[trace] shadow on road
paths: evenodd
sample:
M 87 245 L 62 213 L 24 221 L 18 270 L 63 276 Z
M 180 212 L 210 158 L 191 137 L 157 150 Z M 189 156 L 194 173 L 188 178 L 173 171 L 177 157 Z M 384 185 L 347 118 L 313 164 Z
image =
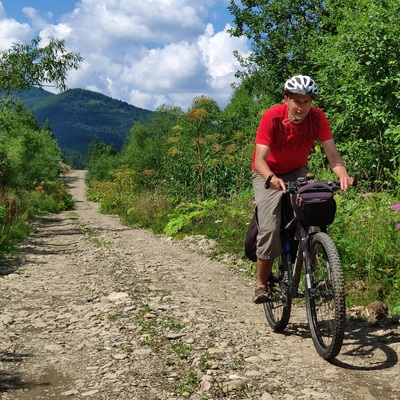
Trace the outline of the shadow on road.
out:
M 29 389 L 40 386 L 49 386 L 49 383 L 37 383 L 28 381 L 24 379 L 21 374 L 17 372 L 13 372 L 5 371 L 0 370 L 0 393 L 24 389 Z M 29 354 L 22 354 L 6 352 L 0 352 L 0 363 L 16 363 L 17 365 L 32 356 Z
M 400 336 L 392 329 L 394 326 L 390 324 L 390 320 L 386 320 L 374 325 L 370 325 L 363 322 L 349 322 L 347 327 L 346 334 L 342 350 L 338 357 L 331 363 L 342 368 L 361 371 L 369 371 L 387 369 L 396 365 L 399 362 L 398 355 L 391 345 L 400 343 Z
M 340 353 L 336 359 L 330 362 L 334 365 L 341 368 L 362 371 L 368 371 L 388 369 L 398 364 L 399 358 L 397 353 L 390 345 L 400 343 L 400 335 L 396 334 L 393 328 L 397 325 L 390 325 L 390 320 L 386 320 L 375 325 L 370 325 L 361 321 L 348 321 L 346 328 L 345 336 L 343 346 Z M 307 323 L 290 323 L 283 334 L 287 336 L 294 335 L 306 339 L 311 339 L 311 334 Z

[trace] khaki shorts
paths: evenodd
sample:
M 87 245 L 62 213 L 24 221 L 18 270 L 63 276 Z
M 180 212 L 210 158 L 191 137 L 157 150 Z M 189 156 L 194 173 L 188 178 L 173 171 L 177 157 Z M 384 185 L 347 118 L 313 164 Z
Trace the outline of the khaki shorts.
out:
M 267 189 L 264 188 L 265 181 L 258 172 L 253 170 L 252 175 L 252 181 L 257 209 L 258 216 L 259 232 L 257 236 L 257 250 L 256 254 L 259 259 L 274 259 L 282 253 L 280 237 L 281 207 L 282 191 Z M 282 175 L 276 175 L 284 181 L 295 181 L 299 177 L 305 177 L 308 172 L 308 167 L 303 167 L 288 174 Z

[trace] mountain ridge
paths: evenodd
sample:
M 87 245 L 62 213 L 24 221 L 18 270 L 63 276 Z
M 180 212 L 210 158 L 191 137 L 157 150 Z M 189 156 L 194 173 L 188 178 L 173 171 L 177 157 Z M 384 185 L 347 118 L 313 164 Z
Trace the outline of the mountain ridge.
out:
M 101 142 L 109 145 L 113 145 L 119 150 L 129 137 L 130 130 L 136 123 L 147 122 L 154 112 L 131 105 L 127 103 L 90 90 L 76 88 L 57 94 L 52 93 L 42 89 L 32 88 L 27 91 L 16 92 L 15 96 L 21 100 L 26 108 L 34 114 L 38 122 L 42 126 L 48 121 L 58 143 L 63 152 L 78 152 L 85 154 L 90 143 L 96 138 Z

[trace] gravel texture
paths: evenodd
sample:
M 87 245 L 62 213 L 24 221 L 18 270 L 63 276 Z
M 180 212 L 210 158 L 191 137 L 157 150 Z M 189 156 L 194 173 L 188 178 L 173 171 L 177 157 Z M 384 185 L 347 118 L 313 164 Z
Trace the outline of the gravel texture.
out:
M 2 263 L 0 270 L 1 287 L 0 294 L 0 391 L 2 399 L 147 399 L 180 399 L 345 400 L 400 399 L 400 369 L 398 357 L 400 349 L 400 327 L 397 319 L 387 319 L 374 324 L 348 321 L 344 346 L 334 363 L 327 363 L 314 351 L 303 306 L 295 307 L 286 334 L 274 334 L 267 325 L 262 308 L 251 303 L 254 282 L 227 264 L 213 260 L 204 255 L 211 243 L 198 237 L 178 243 L 164 237 L 158 237 L 146 231 L 123 226 L 116 217 L 99 214 L 97 204 L 85 200 L 84 171 L 73 171 L 65 178 L 77 204 L 74 211 L 51 215 L 36 222 L 36 230 L 22 246 L 19 256 Z

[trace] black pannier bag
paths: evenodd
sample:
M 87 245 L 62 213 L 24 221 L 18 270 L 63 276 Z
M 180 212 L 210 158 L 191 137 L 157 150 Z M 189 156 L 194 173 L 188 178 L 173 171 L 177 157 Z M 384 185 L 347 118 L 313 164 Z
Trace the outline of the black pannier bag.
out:
M 256 251 L 257 245 L 258 224 L 257 211 L 257 206 L 256 208 L 251 221 L 249 227 L 247 235 L 244 244 L 245 254 L 247 258 L 254 262 L 257 261 Z
M 295 212 L 297 217 L 302 224 L 308 226 L 326 226 L 334 222 L 336 210 L 336 203 L 333 196 L 333 192 L 330 186 L 325 183 L 316 181 L 316 182 L 309 183 L 299 188 L 297 192 L 294 207 Z

